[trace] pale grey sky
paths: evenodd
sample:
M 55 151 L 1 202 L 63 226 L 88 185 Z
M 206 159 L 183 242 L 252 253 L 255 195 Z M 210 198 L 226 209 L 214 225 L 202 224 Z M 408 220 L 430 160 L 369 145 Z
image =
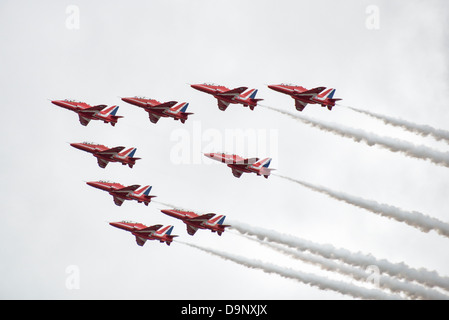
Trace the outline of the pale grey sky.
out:
M 449 172 L 446 168 L 326 133 L 261 107 L 252 112 L 240 106 L 232 106 L 225 112 L 219 111 L 214 98 L 191 88 L 187 83 L 216 82 L 230 87 L 245 86 L 257 88 L 264 104 L 295 112 L 293 99 L 268 89 L 266 85 L 289 81 L 310 88 L 317 86 L 335 87 L 342 104 L 445 129 L 449 125 L 448 98 L 447 1 L 329 1 L 168 1 L 0 1 L 0 80 L 3 108 L 1 174 L 3 179 L 0 236 L 1 265 L 0 297 L 4 299 L 112 299 L 345 299 L 349 297 L 241 266 L 175 242 L 170 247 L 153 241 L 139 248 L 130 234 L 107 225 L 107 221 L 133 220 L 146 224 L 172 224 L 179 239 L 335 279 L 351 280 L 292 260 L 228 231 L 221 237 L 201 229 L 193 238 L 187 235 L 184 224 L 159 212 L 163 205 L 126 202 L 118 208 L 107 193 L 88 187 L 84 181 L 107 179 L 126 184 L 151 184 L 157 200 L 204 212 L 217 212 L 235 220 L 341 248 L 436 271 L 448 277 L 449 260 L 447 245 L 449 240 L 433 232 L 423 233 L 402 223 L 386 219 L 275 177 L 264 178 L 246 174 L 237 180 L 222 163 L 176 164 L 169 158 L 175 144 L 173 134 L 181 129 L 192 140 L 191 153 L 207 147 L 209 134 L 244 129 L 265 133 L 277 132 L 276 155 L 271 165 L 282 174 L 409 210 L 419 211 L 449 223 L 447 208 Z M 309 105 L 303 112 L 309 116 L 447 151 L 447 144 L 411 134 L 343 108 L 326 109 Z M 193 114 L 185 124 L 162 118 L 157 125 L 150 123 L 144 111 L 120 101 L 121 96 L 145 95 L 163 101 L 188 101 Z M 118 114 L 124 116 L 115 128 L 93 120 L 86 128 L 80 125 L 76 114 L 54 106 L 48 99 L 79 99 L 92 104 L 120 105 Z M 103 171 L 92 156 L 70 147 L 69 142 L 93 141 L 110 146 L 135 146 L 140 159 L 133 169 L 112 163 Z M 379 29 L 371 30 L 366 27 L 368 5 L 379 9 Z M 70 265 L 80 271 L 80 289 L 69 290 L 66 285 Z M 68 5 L 79 8 L 79 29 L 67 29 Z

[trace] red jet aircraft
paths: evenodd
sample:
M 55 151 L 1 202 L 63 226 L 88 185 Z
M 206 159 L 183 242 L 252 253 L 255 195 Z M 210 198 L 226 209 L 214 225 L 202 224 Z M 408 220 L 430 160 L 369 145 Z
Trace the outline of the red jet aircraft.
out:
M 306 106 L 308 104 L 321 104 L 322 107 L 327 107 L 330 111 L 334 105 L 335 107 L 335 102 L 343 99 L 334 99 L 333 96 L 336 90 L 331 88 L 319 87 L 308 90 L 302 86 L 298 86 L 290 84 L 281 84 L 279 85 L 267 85 L 270 89 L 286 94 L 290 95 L 295 101 L 295 106 L 298 111 L 302 111 Z
M 220 110 L 225 111 L 229 104 L 243 104 L 244 107 L 249 107 L 252 111 L 257 106 L 257 102 L 264 99 L 255 99 L 258 89 L 250 89 L 249 91 L 247 87 L 241 87 L 235 88 L 231 90 L 227 87 L 214 84 L 209 84 L 205 83 L 203 84 L 195 84 L 191 85 L 191 87 L 198 90 L 212 95 L 216 98 L 218 102 L 218 106 Z
M 106 105 L 100 105 L 92 106 L 86 103 L 72 100 L 53 100 L 52 103 L 58 106 L 75 112 L 78 114 L 80 123 L 84 126 L 87 126 L 90 120 L 100 120 L 106 123 L 111 123 L 112 126 L 115 126 L 119 118 L 122 118 L 122 116 L 116 116 L 117 111 L 120 106 L 113 106 L 109 107 Z
M 157 196 L 149 196 L 152 186 L 146 186 L 142 187 L 139 185 L 124 186 L 118 183 L 106 181 L 93 181 L 91 182 L 85 182 L 90 186 L 109 192 L 109 194 L 113 196 L 114 202 L 117 206 L 121 206 L 125 200 L 135 200 L 139 203 L 143 202 L 147 207 L 150 202 L 152 198 Z
M 217 232 L 219 236 L 224 232 L 226 227 L 229 227 L 229 225 L 222 225 L 225 219 L 225 215 L 217 215 L 213 213 L 203 214 L 205 215 L 199 215 L 193 212 L 178 210 L 161 210 L 161 212 L 178 219 L 181 219 L 187 226 L 187 231 L 189 235 L 194 235 L 198 229 L 208 229 L 213 232 Z
M 267 158 L 260 160 L 257 158 L 243 158 L 237 155 L 230 155 L 223 153 L 205 153 L 204 155 L 210 158 L 227 164 L 232 170 L 233 175 L 238 178 L 244 173 L 248 173 L 252 172 L 257 174 L 258 176 L 263 175 L 266 179 L 270 175 L 271 171 L 276 169 L 270 169 L 268 168 L 272 159 L 271 158 Z
M 163 243 L 165 242 L 169 247 L 174 237 L 177 237 L 177 235 L 171 235 L 172 229 L 173 231 L 173 226 L 169 225 L 170 226 L 155 225 L 148 227 L 140 223 L 128 221 L 122 221 L 120 222 L 114 222 L 108 223 L 112 226 L 131 232 L 136 238 L 136 242 L 139 246 L 143 246 L 147 240 L 157 240 Z
M 103 145 L 86 142 L 82 143 L 71 143 L 70 145 L 75 148 L 91 153 L 97 158 L 98 164 L 101 168 L 105 168 L 109 162 L 119 162 L 123 165 L 128 165 L 131 169 L 135 163 L 135 161 L 141 159 L 141 158 L 134 157 L 137 148 L 130 148 L 122 152 L 125 147 L 121 146 L 112 148 L 109 148 Z
M 150 121 L 156 124 L 161 117 L 171 117 L 175 120 L 180 120 L 183 124 L 188 118 L 188 116 L 194 114 L 192 113 L 186 112 L 189 103 L 184 102 L 180 103 L 173 101 L 162 103 L 156 100 L 142 97 L 132 97 L 128 98 L 122 98 L 123 101 L 142 108 L 148 112 Z

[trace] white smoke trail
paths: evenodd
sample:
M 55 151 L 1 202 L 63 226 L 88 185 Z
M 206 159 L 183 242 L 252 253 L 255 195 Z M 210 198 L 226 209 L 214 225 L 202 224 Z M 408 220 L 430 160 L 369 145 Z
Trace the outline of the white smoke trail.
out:
M 255 236 L 260 239 L 279 243 L 304 251 L 308 251 L 312 253 L 317 254 L 329 259 L 334 259 L 348 264 L 354 266 L 358 266 L 366 268 L 373 265 L 377 266 L 381 271 L 393 276 L 410 281 L 416 281 L 429 287 L 438 287 L 449 291 L 449 278 L 440 276 L 436 271 L 429 271 L 423 268 L 418 269 L 412 268 L 404 263 L 393 263 L 383 259 L 378 259 L 370 254 L 365 254 L 358 252 L 352 252 L 346 249 L 336 248 L 329 244 L 319 244 L 293 236 L 279 233 L 275 231 L 249 225 L 241 222 L 228 220 L 232 228 L 243 234 Z
M 432 230 L 445 237 L 449 237 L 449 224 L 419 212 L 415 211 L 405 211 L 399 208 L 386 204 L 382 204 L 372 200 L 369 200 L 354 196 L 345 193 L 332 190 L 328 188 L 274 173 L 273 175 L 299 184 L 307 188 L 327 195 L 333 198 L 367 210 L 369 211 L 394 220 L 405 223 L 408 225 L 416 228 L 423 232 L 428 232 Z
M 251 235 L 263 240 L 280 243 L 304 251 L 308 251 L 312 253 L 317 254 L 329 259 L 334 259 L 348 264 L 353 266 L 357 266 L 366 268 L 370 266 L 375 265 L 382 269 L 382 271 L 392 276 L 411 281 L 416 281 L 431 288 L 438 287 L 449 291 L 449 278 L 440 276 L 436 271 L 432 271 L 422 268 L 418 269 L 412 268 L 404 263 L 393 263 L 383 259 L 378 259 L 370 254 L 354 253 L 346 249 L 336 248 L 329 244 L 320 244 L 316 243 L 289 235 L 282 234 L 275 231 L 253 226 L 233 220 L 228 219 L 227 221 L 233 229 L 244 235 Z M 160 203 L 175 209 L 180 207 L 159 202 Z
M 380 120 L 387 124 L 398 127 L 425 137 L 430 135 L 438 141 L 442 140 L 449 143 L 449 131 L 438 129 L 428 125 L 424 125 L 418 124 L 401 119 L 379 114 L 369 111 L 355 108 L 348 106 L 342 106 L 355 111 L 367 115 Z
M 408 297 L 412 299 L 449 300 L 449 296 L 443 294 L 435 290 L 416 284 L 399 280 L 398 279 L 383 275 L 376 275 L 366 271 L 358 267 L 354 267 L 346 264 L 339 263 L 335 261 L 327 259 L 321 256 L 310 254 L 275 243 L 271 242 L 267 242 L 259 239 L 250 237 L 249 235 L 242 235 L 245 237 L 273 249 L 286 255 L 317 266 L 324 270 L 335 272 L 353 277 L 354 279 L 365 282 L 372 282 L 380 288 L 390 290 L 395 293 L 403 293 Z M 367 270 L 375 270 L 372 265 L 367 268 Z
M 263 262 L 259 260 L 251 259 L 209 248 L 204 247 L 190 243 L 182 242 L 178 240 L 178 242 L 217 256 L 226 260 L 229 260 L 249 268 L 262 270 L 267 273 L 274 273 L 286 278 L 294 279 L 308 285 L 316 287 L 322 290 L 331 290 L 345 295 L 349 295 L 356 298 L 381 300 L 401 299 L 401 297 L 387 294 L 379 290 L 363 288 L 352 284 L 321 277 L 317 275 L 294 270 Z
M 296 114 L 286 111 L 281 110 L 264 105 L 263 107 L 280 113 L 322 130 L 344 137 L 349 138 L 357 142 L 364 142 L 370 146 L 377 145 L 385 148 L 393 152 L 401 152 L 407 156 L 430 161 L 438 165 L 449 167 L 449 152 L 441 152 L 422 145 L 418 146 L 402 140 L 381 136 L 358 129 L 349 128 L 335 123 L 327 123 L 323 121 L 313 119 L 304 115 Z

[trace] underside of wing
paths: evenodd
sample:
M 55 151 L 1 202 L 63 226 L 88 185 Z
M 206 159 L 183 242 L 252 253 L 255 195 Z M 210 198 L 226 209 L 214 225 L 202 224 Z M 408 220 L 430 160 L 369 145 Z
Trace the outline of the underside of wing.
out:
M 97 158 L 98 165 L 102 168 L 105 168 L 109 162 L 109 161 L 104 160 L 100 158 Z
M 152 123 L 157 123 L 160 118 L 161 117 L 152 113 L 149 113 L 149 118 Z
M 81 125 L 86 126 L 87 126 L 91 119 L 85 117 L 80 114 L 79 115 L 79 120 L 81 124 Z
M 147 239 L 136 236 L 136 242 L 139 246 L 143 246 L 146 242 Z
M 188 225 L 187 226 L 187 231 L 189 235 L 193 236 L 196 232 L 198 229 L 198 228 Z
M 125 199 L 119 197 L 113 196 L 114 203 L 118 206 L 121 206 Z
M 233 174 L 236 178 L 240 178 L 243 173 L 243 172 L 234 168 L 232 168 L 232 172 Z
M 295 99 L 295 106 L 298 111 L 303 111 L 303 110 L 307 105 L 307 103 L 299 100 Z
M 218 106 L 220 110 L 225 111 L 229 105 L 231 103 L 218 99 Z

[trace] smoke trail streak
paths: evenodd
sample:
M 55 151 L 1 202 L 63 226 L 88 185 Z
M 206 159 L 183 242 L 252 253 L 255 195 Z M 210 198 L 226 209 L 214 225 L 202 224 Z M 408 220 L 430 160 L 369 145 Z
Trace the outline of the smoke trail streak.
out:
M 273 273 L 277 274 L 285 278 L 290 278 L 311 286 L 316 287 L 322 290 L 331 290 L 345 295 L 349 295 L 356 298 L 369 299 L 381 299 L 385 300 L 396 299 L 401 299 L 401 297 L 387 294 L 382 291 L 360 287 L 351 284 L 322 277 L 309 273 L 294 270 L 263 262 L 259 260 L 251 259 L 209 248 L 204 247 L 189 243 L 179 241 L 176 241 L 227 260 L 232 261 L 236 263 L 252 269 L 258 269 L 270 274 Z
M 388 276 L 382 275 L 377 276 L 362 269 L 333 261 L 320 256 L 310 254 L 275 243 L 271 242 L 267 242 L 247 235 L 241 235 L 246 238 L 252 240 L 286 255 L 310 264 L 315 265 L 327 271 L 337 272 L 341 274 L 350 276 L 357 280 L 369 283 L 372 282 L 380 288 L 390 290 L 395 293 L 403 293 L 408 297 L 412 299 L 449 300 L 449 296 L 443 294 L 435 290 L 429 289 L 421 285 L 402 281 Z M 366 269 L 375 269 L 370 267 Z
M 365 110 L 355 108 L 348 106 L 342 106 L 355 111 L 367 115 L 380 120 L 387 124 L 398 127 L 425 137 L 430 135 L 438 141 L 442 140 L 449 143 L 449 131 L 438 129 L 428 125 L 423 125 L 410 122 L 405 120 L 384 115 Z
M 412 268 L 404 263 L 393 263 L 383 259 L 378 259 L 370 254 L 365 254 L 358 252 L 354 253 L 346 249 L 336 248 L 329 244 L 319 244 L 293 236 L 279 233 L 279 232 L 258 227 L 254 227 L 247 224 L 236 221 L 228 221 L 234 229 L 243 234 L 255 236 L 260 239 L 264 239 L 268 241 L 280 243 L 303 251 L 308 251 L 312 253 L 317 254 L 329 259 L 337 260 L 355 266 L 360 266 L 366 268 L 372 265 L 379 267 L 381 271 L 393 276 L 410 281 L 416 281 L 429 287 L 438 287 L 449 291 L 449 278 L 440 276 L 436 271 L 429 271 L 423 268 L 418 269 Z
M 302 181 L 278 174 L 273 173 L 273 175 L 299 184 L 311 190 L 325 194 L 333 198 L 380 215 L 401 222 L 418 229 L 423 232 L 435 231 L 442 236 L 449 237 L 449 224 L 432 217 L 416 211 L 405 211 L 399 208 L 386 204 L 382 204 L 372 200 L 365 199 L 347 194 L 342 192 L 335 191 L 325 187 Z
M 370 146 L 378 145 L 393 152 L 400 152 L 410 157 L 421 159 L 428 160 L 438 165 L 449 167 L 449 152 L 441 152 L 422 145 L 418 146 L 403 140 L 381 136 L 358 129 L 349 128 L 335 123 L 327 123 L 323 121 L 310 118 L 304 115 L 296 114 L 286 111 L 281 110 L 264 105 L 263 107 L 280 113 L 289 116 L 294 119 L 298 120 L 309 125 L 334 134 L 351 139 L 357 142 L 363 142 Z
M 357 266 L 366 268 L 370 266 L 375 265 L 382 269 L 382 271 L 392 276 L 411 281 L 416 281 L 431 288 L 438 287 L 449 291 L 449 278 L 440 276 L 436 271 L 430 271 L 424 268 L 416 269 L 410 267 L 404 263 L 393 263 L 383 259 L 379 260 L 370 254 L 354 253 L 346 249 L 336 248 L 329 244 L 319 244 L 289 235 L 282 234 L 278 232 L 258 227 L 254 227 L 237 221 L 228 219 L 228 223 L 231 224 L 231 228 L 244 235 L 251 235 L 263 240 L 280 243 L 304 251 L 308 251 L 312 253 L 317 254 L 329 259 L 335 259 L 353 266 Z M 163 204 L 176 209 L 178 206 Z

